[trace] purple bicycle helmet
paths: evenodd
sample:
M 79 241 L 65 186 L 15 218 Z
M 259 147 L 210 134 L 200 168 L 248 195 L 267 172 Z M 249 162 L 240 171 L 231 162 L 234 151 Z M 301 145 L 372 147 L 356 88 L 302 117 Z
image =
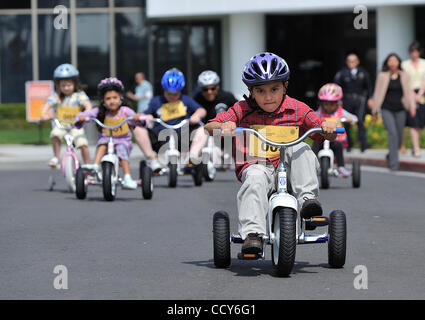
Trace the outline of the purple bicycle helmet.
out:
M 247 62 L 245 64 L 242 75 L 242 81 L 249 87 L 260 85 L 273 81 L 288 81 L 290 73 L 289 67 L 284 59 L 272 53 L 267 52 L 263 52 L 254 56 Z
M 118 92 L 122 95 L 124 91 L 124 87 L 121 81 L 114 77 L 104 78 L 97 86 L 99 96 L 103 99 L 103 97 L 107 91 L 113 90 Z

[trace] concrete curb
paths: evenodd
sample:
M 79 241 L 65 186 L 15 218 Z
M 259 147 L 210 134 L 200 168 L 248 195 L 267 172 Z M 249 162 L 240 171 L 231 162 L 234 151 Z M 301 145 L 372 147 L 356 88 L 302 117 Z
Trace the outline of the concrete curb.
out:
M 366 158 L 353 156 L 349 157 L 350 156 L 346 156 L 345 159 L 348 163 L 352 163 L 354 160 L 358 160 L 361 164 L 366 165 L 372 166 L 383 167 L 387 168 L 388 164 L 386 159 Z M 418 161 L 400 160 L 400 170 L 425 173 L 425 163 L 423 162 Z

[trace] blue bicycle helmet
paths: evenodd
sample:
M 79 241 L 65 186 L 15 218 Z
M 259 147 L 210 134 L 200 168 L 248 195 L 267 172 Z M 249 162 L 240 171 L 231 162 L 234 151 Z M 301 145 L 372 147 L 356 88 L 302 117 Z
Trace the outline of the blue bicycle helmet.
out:
M 170 92 L 178 92 L 182 90 L 185 86 L 185 78 L 182 72 L 176 68 L 173 68 L 165 72 L 161 80 L 161 84 L 164 90 Z
M 288 81 L 290 73 L 289 67 L 284 59 L 272 53 L 267 52 L 263 52 L 254 56 L 245 64 L 242 75 L 242 79 L 245 84 L 249 87 L 260 85 L 273 81 L 281 80 L 282 81 Z
M 65 63 L 67 64 L 62 64 L 57 67 L 54 71 L 53 78 L 56 79 L 60 79 L 75 78 L 79 76 L 79 71 L 71 64 Z

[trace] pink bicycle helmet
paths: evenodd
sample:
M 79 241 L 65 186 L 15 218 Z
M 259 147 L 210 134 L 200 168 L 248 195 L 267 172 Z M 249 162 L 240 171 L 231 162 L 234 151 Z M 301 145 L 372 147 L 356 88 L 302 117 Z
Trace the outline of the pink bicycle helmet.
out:
M 341 87 L 338 85 L 334 83 L 327 83 L 321 87 L 318 93 L 318 99 L 322 101 L 337 101 L 341 100 L 343 96 L 343 92 Z

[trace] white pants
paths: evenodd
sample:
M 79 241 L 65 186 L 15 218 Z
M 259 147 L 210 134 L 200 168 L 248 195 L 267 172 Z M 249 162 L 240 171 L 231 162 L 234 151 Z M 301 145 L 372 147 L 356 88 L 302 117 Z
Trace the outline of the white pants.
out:
M 239 233 L 244 240 L 249 233 L 266 234 L 266 227 L 269 204 L 268 200 L 270 195 L 276 190 L 277 171 L 270 162 L 269 164 L 254 164 L 246 168 L 243 172 L 241 179 L 242 185 L 237 195 L 237 199 L 239 223 L 238 227 Z M 293 195 L 297 198 L 299 207 L 300 208 L 306 199 L 317 199 L 319 195 L 319 185 L 317 173 L 319 168 L 319 163 L 315 155 L 309 146 L 305 143 L 301 143 L 286 149 L 284 160 L 287 172 L 288 179 Z

